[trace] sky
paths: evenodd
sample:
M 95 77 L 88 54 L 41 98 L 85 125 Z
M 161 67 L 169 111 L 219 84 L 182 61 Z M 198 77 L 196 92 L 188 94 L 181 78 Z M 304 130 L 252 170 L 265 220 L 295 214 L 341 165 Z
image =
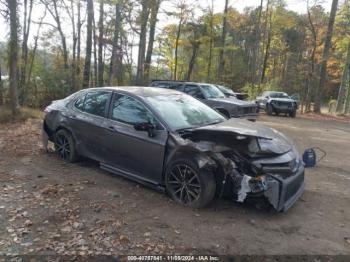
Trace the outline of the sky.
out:
M 170 17 L 165 15 L 163 11 L 170 11 L 174 7 L 174 3 L 177 0 L 164 0 L 161 6 L 159 17 L 159 21 L 157 25 L 157 33 L 165 25 L 171 23 L 176 23 L 177 21 Z M 229 0 L 229 6 L 236 9 L 240 12 L 243 12 L 246 7 L 256 7 L 260 5 L 260 0 Z M 285 0 L 288 9 L 292 10 L 298 13 L 306 13 L 306 0 Z M 197 7 L 195 10 L 195 15 L 198 16 L 201 14 L 201 9 L 206 8 L 211 5 L 212 0 L 186 0 L 186 3 Z M 8 40 L 9 34 L 9 25 L 0 14 L 0 42 Z M 34 5 L 33 9 L 32 18 L 33 21 L 39 21 L 44 12 L 44 7 L 41 5 Z M 68 23 L 63 23 L 62 27 L 66 35 L 68 47 L 72 45 L 71 40 L 71 25 Z M 214 12 L 223 12 L 225 0 L 213 0 L 214 4 Z M 330 11 L 332 0 L 308 0 L 312 3 L 316 1 L 322 5 L 326 11 Z M 31 33 L 29 37 L 29 47 L 34 43 L 34 35 L 37 31 L 37 25 L 32 23 L 31 29 Z M 48 12 L 44 21 L 52 24 L 56 24 Z M 98 16 L 98 0 L 95 0 L 95 15 Z M 137 59 L 137 50 L 133 51 L 133 60 Z M 85 35 L 83 32 L 82 37 L 82 48 L 84 47 Z M 338 5 L 340 6 L 345 0 L 340 0 Z M 42 31 L 49 29 L 43 26 Z M 265 6 L 268 0 L 263 0 Z M 23 13 L 20 9 L 19 14 Z M 132 49 L 137 48 L 135 45 Z M 97 22 L 99 18 L 95 18 Z M 20 20 L 24 19 L 21 16 Z M 0 8 L 4 8 L 2 5 Z
M 249 7 L 255 7 L 260 5 L 260 0 L 229 0 L 229 6 L 236 8 L 239 12 L 243 12 L 244 8 Z M 296 12 L 301 13 L 306 13 L 306 0 L 285 0 L 287 4 L 287 8 Z M 4 41 L 7 37 L 9 33 L 9 28 L 7 24 L 2 16 L 0 16 L 0 41 Z M 211 4 L 211 0 L 188 0 L 188 2 L 196 4 L 199 8 L 198 9 L 207 7 Z M 34 21 L 38 21 L 43 12 L 43 7 L 39 6 L 34 6 L 32 16 Z M 224 8 L 225 0 L 214 0 L 214 12 L 222 12 Z M 324 7 L 329 12 L 331 5 L 331 0 L 317 0 L 321 2 Z M 169 11 L 172 7 L 171 1 L 165 1 L 162 5 L 162 9 Z M 160 22 L 158 25 L 160 28 L 164 24 L 171 22 L 167 17 L 160 17 Z M 264 0 L 265 5 L 268 0 Z M 50 19 L 48 14 L 46 19 Z M 310 0 L 311 2 L 316 0 Z M 344 0 L 339 2 L 342 3 Z

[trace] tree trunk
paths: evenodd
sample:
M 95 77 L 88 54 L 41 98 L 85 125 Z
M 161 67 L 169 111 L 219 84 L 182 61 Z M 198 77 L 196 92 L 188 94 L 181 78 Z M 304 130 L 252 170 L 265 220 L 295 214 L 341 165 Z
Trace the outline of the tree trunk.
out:
M 186 81 L 190 81 L 192 72 L 194 67 L 195 62 L 198 52 L 200 45 L 198 42 L 194 42 L 193 44 L 192 42 L 192 53 L 191 58 L 189 64 L 186 80 Z
M 261 76 L 260 80 L 260 84 L 264 84 L 263 83 L 265 79 L 265 75 L 267 66 L 267 63 L 269 55 L 269 51 L 271 39 L 271 32 L 268 32 L 268 36 L 266 48 L 265 53 L 263 64 Z
M 78 0 L 77 3 L 77 38 L 76 42 L 77 46 L 76 63 L 76 69 L 75 73 L 76 75 L 75 79 L 77 80 L 75 89 L 79 89 L 81 88 L 80 81 L 80 67 L 81 49 L 81 25 L 82 27 L 81 18 L 81 5 L 80 0 Z
M 210 28 L 209 43 L 209 51 L 207 67 L 207 74 L 206 81 L 209 82 L 210 82 L 210 76 L 212 60 L 213 42 L 213 29 L 214 11 L 214 0 L 212 0 L 211 3 L 210 16 L 210 20 L 209 24 Z
M 344 112 L 346 114 L 350 113 L 350 66 L 348 69 L 348 87 L 346 100 Z
M 258 13 L 258 18 L 257 18 L 253 33 L 254 37 L 252 47 L 247 47 L 248 57 L 249 61 L 248 62 L 248 74 L 250 83 L 255 84 L 258 80 L 257 76 L 257 72 L 259 52 L 259 46 L 261 35 L 261 20 L 263 5 L 263 0 L 261 0 Z
M 112 53 L 110 62 L 109 75 L 108 82 L 109 86 L 117 84 L 120 80 L 119 78 L 118 80 L 118 71 L 122 69 L 118 67 L 118 57 L 119 41 L 121 33 L 121 3 L 122 2 L 118 1 L 115 6 L 115 17 L 114 32 L 112 48 Z
M 272 7 L 270 11 L 269 12 L 270 2 L 269 0 L 267 1 L 266 10 L 266 22 L 264 28 L 265 33 L 267 33 L 266 47 L 265 50 L 262 67 L 261 70 L 259 85 L 259 86 L 264 82 L 265 78 L 266 71 L 267 67 L 267 64 L 269 56 L 269 52 L 272 35 L 272 14 L 273 10 Z M 267 29 L 268 27 L 268 31 Z
M 139 36 L 138 55 L 137 71 L 136 80 L 136 85 L 143 85 L 144 75 L 145 51 L 146 53 L 146 39 L 147 25 L 149 14 L 149 10 L 148 1 L 146 0 L 142 0 L 141 5 L 142 5 L 141 16 L 140 37 Z
M 30 32 L 31 18 L 32 11 L 33 7 L 33 0 L 30 0 L 29 5 L 29 14 L 28 11 L 27 0 L 24 0 L 24 8 L 23 29 L 23 39 L 22 44 L 21 65 L 21 70 L 19 87 L 20 99 L 23 104 L 25 102 L 26 94 L 26 78 L 28 59 L 28 37 Z
M 327 65 L 328 59 L 330 55 L 331 42 L 333 34 L 333 29 L 337 8 L 338 4 L 338 0 L 333 0 L 329 20 L 326 37 L 323 53 L 322 58 L 320 72 L 320 77 L 319 84 L 316 91 L 316 95 L 314 111 L 316 113 L 321 113 L 321 105 L 323 92 L 326 80 L 327 70 Z
M 18 75 L 18 67 L 17 63 L 18 55 L 18 37 L 17 32 L 18 28 L 17 21 L 17 0 L 7 0 L 9 12 L 10 20 L 10 31 L 9 54 L 9 59 L 8 57 L 9 65 L 9 73 L 10 87 L 11 109 L 13 115 L 17 115 L 19 111 L 18 91 L 17 88 L 18 83 L 17 79 Z
M 99 29 L 98 46 L 98 86 L 102 87 L 104 84 L 103 75 L 104 71 L 103 52 L 103 46 L 104 26 L 104 0 L 100 0 L 99 15 L 99 21 L 98 25 Z
M 340 84 L 338 95 L 336 108 L 336 112 L 341 113 L 339 112 L 344 112 L 343 110 L 345 105 L 346 97 L 346 88 L 349 76 L 350 60 L 350 42 L 349 40 L 347 51 L 347 55 L 345 64 L 342 77 L 341 86 Z
M 223 21 L 221 38 L 220 43 L 220 47 L 218 65 L 218 69 L 217 73 L 218 79 L 223 80 L 225 63 L 224 57 L 225 45 L 227 30 L 227 22 L 228 4 L 228 0 L 225 0 L 225 7 L 223 15 Z
M 312 20 L 310 11 L 309 2 L 307 2 L 307 10 L 308 20 L 310 25 L 313 41 L 313 46 L 311 54 L 310 63 L 311 61 L 311 68 L 309 68 L 308 73 L 307 89 L 306 93 L 305 102 L 305 112 L 310 111 L 312 98 L 314 87 L 314 80 L 315 62 L 315 58 L 317 46 L 317 33 L 314 24 Z
M 153 0 L 152 3 L 151 10 L 150 23 L 149 38 L 144 68 L 144 83 L 145 83 L 150 80 L 149 78 L 150 74 L 150 70 L 152 59 L 153 48 L 155 35 L 155 31 L 156 27 L 158 12 L 160 5 L 161 0 Z
M 41 29 L 42 23 L 46 15 L 46 10 L 44 14 L 41 18 L 38 27 L 36 36 L 34 38 L 34 46 L 32 51 L 32 55 L 29 67 L 27 79 L 26 86 L 29 86 L 30 81 L 35 58 L 35 56 L 37 48 L 39 35 Z
M 98 80 L 98 68 L 97 47 L 97 38 L 96 29 L 96 25 L 94 17 L 94 12 L 93 14 L 93 44 L 94 48 L 93 50 L 94 60 L 93 58 L 94 64 L 93 77 L 93 81 L 91 81 L 94 87 L 97 86 Z
M 2 62 L 0 59 L 0 106 L 3 105 L 3 86 L 2 77 L 1 62 Z
M 91 62 L 92 42 L 92 34 L 93 14 L 93 0 L 87 0 L 87 30 L 86 49 L 85 62 L 83 76 L 83 88 L 88 88 L 89 86 L 90 80 L 91 66 Z
M 72 53 L 71 70 L 70 75 L 71 73 L 71 82 L 70 91 L 72 92 L 77 89 L 76 87 L 77 83 L 76 78 L 76 67 L 77 63 L 76 58 L 76 51 L 77 41 L 76 30 L 75 17 L 74 4 L 74 0 L 70 0 L 70 6 L 65 5 L 66 10 L 71 20 L 72 30 L 72 43 L 73 41 L 72 49 Z
M 176 80 L 177 80 L 177 74 L 178 58 L 178 47 L 179 39 L 181 34 L 182 22 L 182 14 L 179 22 L 176 38 L 175 45 L 175 51 L 174 66 L 174 70 L 173 79 Z

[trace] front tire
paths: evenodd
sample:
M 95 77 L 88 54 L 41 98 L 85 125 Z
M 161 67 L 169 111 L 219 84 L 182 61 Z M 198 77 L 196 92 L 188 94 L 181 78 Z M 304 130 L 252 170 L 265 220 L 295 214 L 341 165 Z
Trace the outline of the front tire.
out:
M 166 170 L 165 179 L 166 190 L 169 196 L 177 203 L 194 208 L 200 208 L 205 206 L 209 204 L 213 199 L 215 195 L 216 189 L 216 182 L 214 176 L 211 172 L 206 171 L 204 172 L 199 170 L 196 164 L 189 160 L 185 159 L 181 159 L 170 162 Z
M 291 118 L 295 118 L 296 116 L 296 110 L 294 110 L 290 112 L 289 115 Z
M 67 131 L 63 129 L 59 129 L 55 134 L 55 150 L 56 152 L 59 156 L 61 158 L 65 161 L 71 163 L 76 162 L 78 158 L 78 154 L 77 154 L 75 146 L 75 142 L 71 134 Z

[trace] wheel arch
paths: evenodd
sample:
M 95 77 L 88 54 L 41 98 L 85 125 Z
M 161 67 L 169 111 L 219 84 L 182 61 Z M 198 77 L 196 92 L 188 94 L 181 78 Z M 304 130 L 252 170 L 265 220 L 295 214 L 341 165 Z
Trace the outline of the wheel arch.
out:
M 218 166 L 215 160 L 208 154 L 204 152 L 201 152 L 192 148 L 181 148 L 169 154 L 164 163 L 162 178 L 162 183 L 164 183 L 166 171 L 169 166 L 171 163 L 180 159 L 186 159 L 193 162 L 198 168 L 200 170 L 204 170 L 202 169 L 214 171 L 217 167 Z
M 70 129 L 67 125 L 61 124 L 59 125 L 55 128 L 54 134 L 55 133 L 56 133 L 60 130 L 64 130 L 68 132 L 73 138 L 74 142 L 77 143 L 77 138 L 71 128 Z

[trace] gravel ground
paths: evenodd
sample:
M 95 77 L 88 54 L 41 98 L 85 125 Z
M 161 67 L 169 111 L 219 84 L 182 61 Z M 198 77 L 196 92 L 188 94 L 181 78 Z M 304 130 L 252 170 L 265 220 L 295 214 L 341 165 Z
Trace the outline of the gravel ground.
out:
M 40 124 L 38 120 L 0 125 L 0 255 L 21 254 L 63 255 L 160 254 L 247 254 L 251 255 L 306 254 L 350 255 L 350 149 L 350 124 L 342 122 L 294 118 L 261 116 L 260 121 L 285 133 L 293 139 L 301 152 L 306 148 L 318 146 L 327 151 L 327 157 L 314 168 L 306 170 L 306 190 L 301 199 L 286 213 L 276 213 L 258 210 L 251 206 L 217 198 L 208 208 L 196 210 L 179 206 L 174 203 L 164 194 L 142 186 L 99 169 L 97 164 L 86 160 L 76 164 L 64 164 L 55 154 L 43 152 L 40 143 Z

